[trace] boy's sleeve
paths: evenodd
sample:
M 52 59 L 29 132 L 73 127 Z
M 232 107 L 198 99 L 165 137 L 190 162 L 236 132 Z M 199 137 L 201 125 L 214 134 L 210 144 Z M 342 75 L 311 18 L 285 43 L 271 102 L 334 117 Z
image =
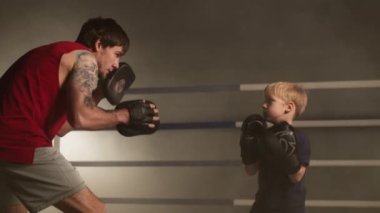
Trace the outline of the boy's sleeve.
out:
M 297 140 L 296 147 L 297 155 L 298 159 L 303 166 L 309 166 L 310 160 L 311 151 L 310 142 L 307 136 L 303 133 L 299 131 L 295 131 L 296 139 Z

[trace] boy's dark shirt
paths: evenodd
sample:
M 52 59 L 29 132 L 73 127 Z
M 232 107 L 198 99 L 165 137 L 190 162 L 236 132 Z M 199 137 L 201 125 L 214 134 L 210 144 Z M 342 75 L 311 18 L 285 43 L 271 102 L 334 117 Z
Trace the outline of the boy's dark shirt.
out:
M 275 210 L 280 210 L 283 212 L 292 212 L 291 209 L 304 209 L 306 196 L 306 192 L 304 178 L 299 182 L 294 184 L 290 180 L 287 174 L 280 170 L 276 164 L 275 166 L 272 162 L 259 162 L 259 171 L 258 180 L 259 188 L 256 194 L 255 203 L 256 207 L 260 207 L 260 209 Z M 308 138 L 304 134 L 299 131 L 295 130 L 296 142 L 296 147 L 297 157 L 303 166 L 308 166 L 310 159 L 310 144 Z

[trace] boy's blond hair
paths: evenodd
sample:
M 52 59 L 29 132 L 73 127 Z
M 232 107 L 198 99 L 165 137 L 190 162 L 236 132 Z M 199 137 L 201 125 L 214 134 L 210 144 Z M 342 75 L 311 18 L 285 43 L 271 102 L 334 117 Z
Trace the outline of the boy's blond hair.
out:
M 294 102 L 294 103 L 296 107 L 295 117 L 299 116 L 300 115 L 304 112 L 307 105 L 307 93 L 305 89 L 301 86 L 294 83 L 288 82 L 275 82 L 266 86 L 265 90 L 264 91 L 265 96 L 271 95 L 281 99 L 288 103 L 289 102 Z

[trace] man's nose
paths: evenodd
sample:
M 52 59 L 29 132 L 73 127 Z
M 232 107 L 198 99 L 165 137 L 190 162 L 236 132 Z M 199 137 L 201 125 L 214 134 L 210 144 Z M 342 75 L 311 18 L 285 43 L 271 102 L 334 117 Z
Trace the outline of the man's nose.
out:
M 117 61 L 113 66 L 114 69 L 118 69 L 119 67 L 119 62 Z

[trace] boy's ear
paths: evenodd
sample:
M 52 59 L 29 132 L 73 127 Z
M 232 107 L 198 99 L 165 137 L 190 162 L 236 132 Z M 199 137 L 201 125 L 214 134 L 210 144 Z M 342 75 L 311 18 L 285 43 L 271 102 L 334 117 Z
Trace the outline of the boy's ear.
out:
M 296 107 L 294 102 L 291 101 L 287 103 L 286 106 L 285 112 L 288 113 L 294 111 L 295 111 L 295 109 Z

